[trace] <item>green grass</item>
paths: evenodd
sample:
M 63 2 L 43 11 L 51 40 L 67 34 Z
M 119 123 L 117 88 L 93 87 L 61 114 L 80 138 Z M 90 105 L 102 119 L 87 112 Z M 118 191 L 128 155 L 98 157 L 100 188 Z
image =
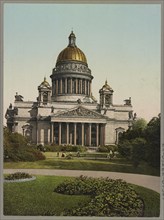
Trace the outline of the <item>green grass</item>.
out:
M 154 216 L 158 217 L 160 212 L 160 197 L 159 193 L 156 192 L 152 190 L 148 189 L 144 187 L 142 187 L 135 185 L 132 184 L 132 185 L 134 188 L 140 195 L 144 200 L 145 206 L 144 216 L 146 217 L 150 217 Z
M 62 215 L 63 208 L 65 207 L 71 208 L 75 206 L 80 202 L 87 202 L 90 198 L 87 196 L 71 196 L 60 194 L 53 192 L 55 187 L 67 178 L 63 177 L 39 176 L 38 176 L 35 181 L 20 183 L 4 183 L 4 215 L 41 215 L 45 215 L 47 212 L 51 215 Z
M 53 192 L 55 187 L 60 183 L 71 177 L 65 177 L 43 176 L 37 176 L 36 180 L 30 182 L 18 183 L 4 183 L 4 215 L 16 215 L 20 216 L 23 215 L 27 216 L 27 215 L 31 216 L 44 215 L 62 215 L 64 208 L 72 208 L 79 205 L 79 203 L 87 203 L 90 199 L 90 197 L 81 195 L 79 196 L 73 196 L 60 194 Z M 140 194 L 143 199 L 145 203 L 145 212 L 144 217 L 154 217 L 159 216 L 159 210 L 160 198 L 159 194 L 153 191 L 139 186 L 133 185 L 136 191 Z
M 150 175 L 159 176 L 159 171 L 143 163 L 136 168 L 133 167 L 133 165 L 124 159 L 118 159 L 106 160 L 96 159 L 98 160 L 92 159 L 79 158 L 74 158 L 70 160 L 68 160 L 64 158 L 56 158 L 54 157 L 53 159 L 51 158 L 45 160 L 32 162 L 5 162 L 4 164 L 4 168 L 13 169 L 21 168 L 22 169 L 26 169 L 24 168 L 31 169 L 55 169 L 86 170 L 104 171 L 117 172 L 130 173 L 143 174 Z

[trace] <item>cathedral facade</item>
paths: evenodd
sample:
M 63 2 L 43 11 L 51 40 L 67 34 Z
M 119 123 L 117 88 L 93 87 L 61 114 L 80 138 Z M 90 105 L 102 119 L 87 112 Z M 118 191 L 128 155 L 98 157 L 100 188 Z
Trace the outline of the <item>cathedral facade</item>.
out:
M 136 116 L 133 112 L 131 102 L 131 98 L 124 100 L 126 104 L 118 105 L 113 104 L 113 89 L 108 84 L 106 80 L 105 83 L 99 91 L 99 103 L 92 94 L 92 81 L 93 77 L 91 71 L 88 66 L 86 56 L 76 45 L 76 38 L 73 30 L 69 36 L 69 42 L 67 47 L 61 51 L 57 58 L 56 65 L 52 71 L 51 80 L 51 86 L 47 81 L 45 77 L 43 81 L 38 87 L 38 96 L 36 101 L 24 101 L 22 96 L 16 93 L 15 98 L 14 105 L 10 104 L 10 105 L 6 112 L 7 127 L 13 132 L 17 132 L 27 137 L 31 143 L 40 144 L 72 145 L 93 146 L 100 146 L 112 144 L 117 144 L 120 134 L 131 126 Z

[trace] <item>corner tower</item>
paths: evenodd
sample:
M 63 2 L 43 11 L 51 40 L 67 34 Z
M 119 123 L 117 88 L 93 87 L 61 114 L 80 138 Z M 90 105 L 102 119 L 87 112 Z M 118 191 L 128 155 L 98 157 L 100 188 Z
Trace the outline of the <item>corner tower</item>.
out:
M 100 108 L 109 107 L 112 105 L 113 105 L 113 90 L 108 84 L 106 79 L 105 83 L 99 91 L 100 95 Z
M 56 65 L 52 72 L 52 75 L 50 76 L 52 80 L 52 101 L 66 101 L 75 102 L 80 99 L 82 99 L 86 97 L 91 97 L 91 87 L 93 76 L 91 75 L 91 71 L 88 67 L 87 60 L 85 55 L 76 45 L 76 37 L 74 33 L 73 34 L 73 30 L 69 36 L 69 41 L 68 45 L 65 49 L 60 52 L 57 58 Z
M 38 91 L 39 95 L 38 97 L 38 101 L 40 104 L 41 105 L 47 105 L 51 100 L 51 87 L 47 81 L 46 82 L 46 77 L 44 77 L 44 79 L 42 83 L 38 86 Z

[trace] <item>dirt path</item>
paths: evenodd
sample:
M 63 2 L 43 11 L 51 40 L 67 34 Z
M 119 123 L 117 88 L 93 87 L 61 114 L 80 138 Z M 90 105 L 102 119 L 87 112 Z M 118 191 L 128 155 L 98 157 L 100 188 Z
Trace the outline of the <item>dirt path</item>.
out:
M 83 175 L 93 177 L 108 177 L 114 179 L 122 179 L 129 183 L 135 184 L 141 186 L 151 189 L 159 193 L 160 193 L 160 177 L 144 175 L 134 174 L 125 173 L 111 172 L 101 171 L 97 171 L 69 170 L 61 170 L 53 169 L 55 170 L 49 169 L 4 169 L 4 173 L 7 174 L 17 172 L 27 172 L 31 174 L 38 175 L 43 175 L 62 176 L 78 176 Z

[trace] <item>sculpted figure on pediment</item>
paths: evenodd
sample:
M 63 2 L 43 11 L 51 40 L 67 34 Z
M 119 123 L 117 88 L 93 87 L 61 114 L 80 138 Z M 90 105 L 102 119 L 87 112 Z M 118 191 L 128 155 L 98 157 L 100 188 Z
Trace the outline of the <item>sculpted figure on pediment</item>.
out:
M 62 114 L 59 115 L 62 116 L 83 116 L 95 118 L 99 118 L 99 117 L 96 112 L 95 114 L 93 111 L 90 111 L 86 109 L 80 107 L 71 111 L 66 112 Z

